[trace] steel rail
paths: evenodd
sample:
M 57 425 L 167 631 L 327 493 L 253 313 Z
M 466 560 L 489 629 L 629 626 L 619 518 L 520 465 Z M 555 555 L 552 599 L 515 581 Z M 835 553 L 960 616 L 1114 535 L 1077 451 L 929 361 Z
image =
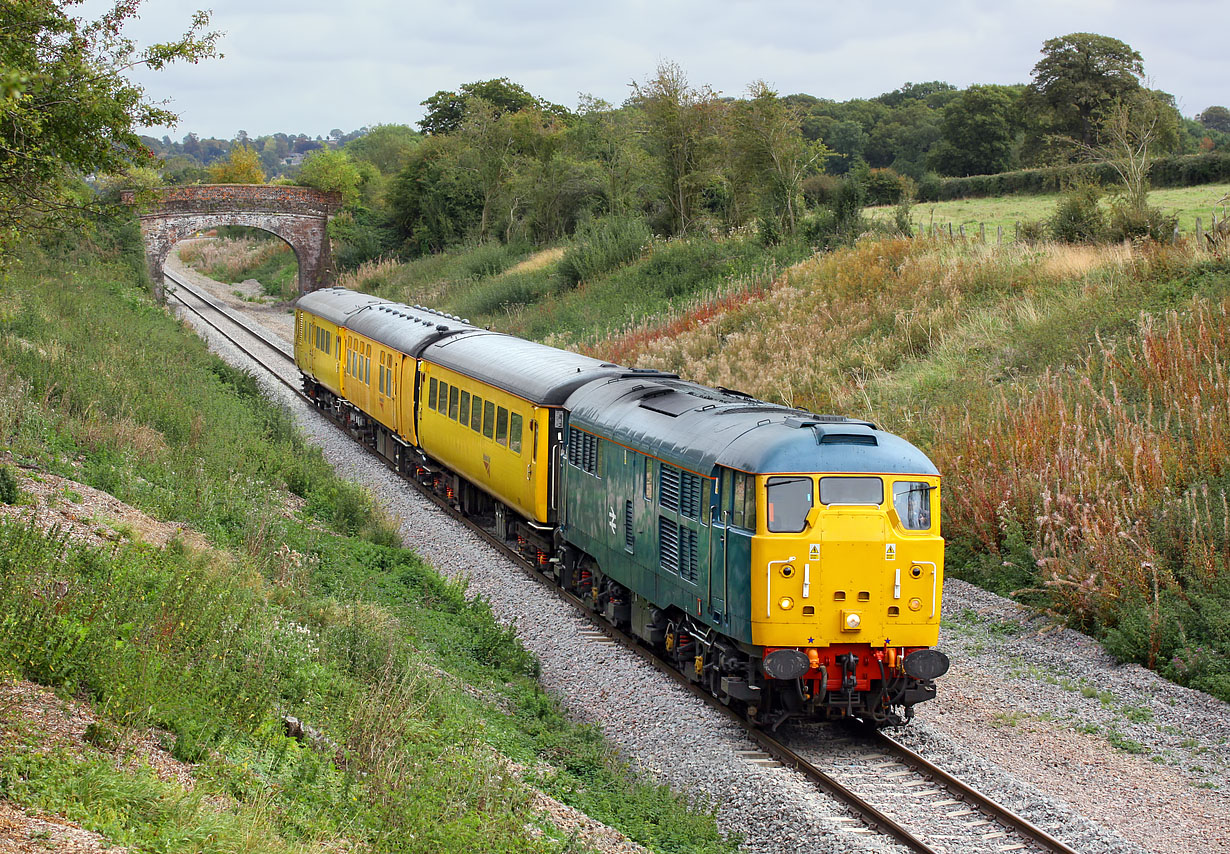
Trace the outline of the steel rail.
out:
M 883 731 L 876 731 L 873 735 L 874 741 L 883 749 L 895 755 L 927 778 L 946 789 L 954 795 L 992 818 L 999 824 L 1028 839 L 1046 851 L 1058 854 L 1079 854 L 1076 851 L 1044 830 L 928 760 Z
M 393 471 L 431 502 L 513 562 L 529 577 L 578 610 L 599 632 L 676 681 L 711 708 L 738 724 L 753 742 L 780 763 L 795 770 L 854 813 L 864 825 L 918 854 L 937 854 L 936 850 L 873 804 L 763 730 L 756 727 L 636 639 L 596 616 L 588 602 L 561 587 L 517 550 L 412 477 Z M 915 769 L 1003 826 L 1054 854 L 1079 854 L 1068 846 L 882 732 L 877 730 L 872 737 L 881 748 L 898 756 Z M 254 353 L 178 295 L 172 293 L 181 304 L 272 375 L 278 381 L 345 433 L 345 428 L 328 412 Z M 290 363 L 294 357 L 249 324 L 168 272 L 167 277 Z M 387 465 L 389 461 L 363 442 L 356 442 L 366 452 Z

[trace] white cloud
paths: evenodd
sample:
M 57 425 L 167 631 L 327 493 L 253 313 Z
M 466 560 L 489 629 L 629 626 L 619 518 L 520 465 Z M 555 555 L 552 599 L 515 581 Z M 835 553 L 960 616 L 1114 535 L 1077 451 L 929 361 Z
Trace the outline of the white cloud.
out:
M 916 2 L 843 3 L 794 1 L 640 0 L 616 4 L 580 4 L 559 0 L 513 3 L 473 0 L 456 4 L 355 0 L 342 4 L 320 0 L 214 0 L 214 27 L 224 31 L 223 59 L 137 76 L 153 97 L 169 97 L 183 120 L 172 136 L 188 132 L 229 137 L 242 127 L 253 135 L 281 131 L 322 134 L 333 128 L 418 120 L 423 98 L 469 81 L 507 76 L 541 96 L 572 107 L 581 91 L 618 103 L 628 95 L 628 81 L 648 78 L 663 58 L 679 62 L 693 84 L 707 83 L 729 95 L 739 95 L 752 80 L 765 79 L 784 93 L 801 92 L 838 100 L 873 96 L 912 81 L 945 80 L 955 84 L 1027 82 L 1045 39 L 1082 30 L 1122 38 L 1142 53 L 1152 85 L 1173 93 L 1189 116 L 1212 104 L 1230 101 L 1223 82 L 1230 77 L 1230 54 L 1225 45 L 1230 4 L 1208 0 L 1180 0 L 1162 7 L 1140 0 L 1097 0 L 1075 4 L 1053 0 L 1003 0 L 994 4 L 961 0 L 940 5 Z M 183 30 L 195 5 L 179 2 L 150 3 L 130 32 L 142 43 L 170 38 Z M 96 12 L 100 0 L 88 0 L 85 13 Z

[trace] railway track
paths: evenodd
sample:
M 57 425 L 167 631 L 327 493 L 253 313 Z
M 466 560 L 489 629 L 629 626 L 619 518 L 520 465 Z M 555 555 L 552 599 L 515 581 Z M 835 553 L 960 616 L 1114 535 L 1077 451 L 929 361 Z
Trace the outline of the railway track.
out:
M 906 850 L 926 854 L 951 854 L 971 852 L 1030 852 L 1077 853 L 1063 842 L 932 763 L 883 732 L 856 733 L 834 725 L 810 725 L 804 735 L 783 739 L 753 726 L 641 644 L 595 616 L 587 603 L 561 588 L 516 550 L 478 523 L 460 513 L 451 503 L 407 476 L 405 482 L 517 564 L 530 577 L 586 614 L 594 625 L 591 634 L 624 647 L 688 689 L 708 705 L 740 725 L 760 750 L 743 752 L 742 759 L 754 764 L 778 764 L 795 770 L 842 805 L 849 814 L 832 818 L 854 833 L 879 833 Z M 273 339 L 207 295 L 167 271 L 167 279 L 175 285 L 167 294 L 259 365 L 300 399 L 317 407 L 279 368 L 295 361 L 286 344 Z M 359 443 L 369 453 L 386 463 L 375 451 Z

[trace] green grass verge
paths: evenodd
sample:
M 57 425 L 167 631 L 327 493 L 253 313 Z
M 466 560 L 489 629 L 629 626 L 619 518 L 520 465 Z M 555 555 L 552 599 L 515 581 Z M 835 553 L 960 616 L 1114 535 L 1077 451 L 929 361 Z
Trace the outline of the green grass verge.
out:
M 1017 195 L 916 204 L 910 216 L 916 227 L 925 228 L 932 226 L 947 228 L 950 223 L 955 231 L 964 224 L 967 237 L 978 237 L 980 224 L 984 224 L 988 242 L 996 241 L 996 227 L 1003 227 L 1004 242 L 1014 239 L 1016 223 L 1046 220 L 1052 215 L 1060 197 L 1058 193 L 1033 196 Z M 1154 190 L 1149 195 L 1150 203 L 1165 212 L 1179 215 L 1179 228 L 1185 233 L 1194 233 L 1196 217 L 1200 217 L 1207 231 L 1215 209 L 1219 219 L 1224 218 L 1223 208 L 1213 206 L 1230 192 L 1230 183 Z M 868 208 L 868 216 L 879 221 L 892 222 L 895 210 L 892 206 Z
M 572 725 L 535 680 L 536 662 L 488 607 L 399 547 L 365 491 L 337 479 L 320 455 L 294 432 L 287 415 L 260 398 L 253 378 L 224 366 L 196 337 L 147 300 L 135 264 L 126 256 L 71 266 L 32 253 L 0 283 L 0 441 L 20 466 L 53 471 L 106 491 L 160 519 L 174 519 L 206 534 L 212 547 L 199 552 L 176 540 L 163 550 L 137 542 L 96 550 L 12 523 L 0 525 L 0 670 L 89 700 L 111 728 L 161 727 L 175 757 L 200 763 L 192 795 L 140 772 L 128 773 L 106 753 L 74 755 L 48 747 L 36 734 L 15 732 L 0 751 L 0 793 L 19 803 L 65 814 L 119 843 L 156 851 L 295 851 L 325 843 L 377 851 L 553 851 L 567 845 L 554 830 L 538 836 L 527 790 L 509 764 L 531 768 L 536 784 L 657 851 L 732 852 L 705 810 L 628 772 L 593 728 Z M 282 714 L 294 715 L 324 734 L 323 750 L 307 747 L 283 734 Z

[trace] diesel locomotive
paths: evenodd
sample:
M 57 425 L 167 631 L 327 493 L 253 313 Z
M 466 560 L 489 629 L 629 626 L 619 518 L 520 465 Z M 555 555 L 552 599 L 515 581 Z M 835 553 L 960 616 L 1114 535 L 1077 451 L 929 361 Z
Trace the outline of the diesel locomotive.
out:
M 628 368 L 490 331 L 420 306 L 409 306 L 333 287 L 307 294 L 296 306 L 295 354 L 305 393 L 398 469 L 416 478 L 517 547 L 558 583 L 584 597 L 601 616 L 655 648 L 692 679 L 760 724 L 775 727 L 791 716 L 853 718 L 878 726 L 903 724 L 916 704 L 934 697 L 949 660 L 936 649 L 943 577 L 939 471 L 916 447 L 868 422 L 778 406 L 729 389 L 704 387 L 664 372 Z

